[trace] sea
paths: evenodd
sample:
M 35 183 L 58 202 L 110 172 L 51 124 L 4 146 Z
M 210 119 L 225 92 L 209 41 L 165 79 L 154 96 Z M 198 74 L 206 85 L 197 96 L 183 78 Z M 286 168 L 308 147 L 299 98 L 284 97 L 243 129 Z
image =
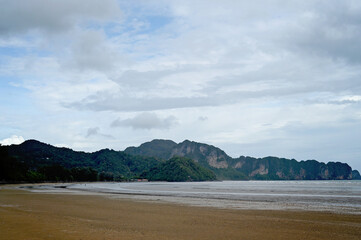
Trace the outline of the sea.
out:
M 62 191 L 78 192 L 92 194 L 92 193 L 105 194 L 112 198 L 119 198 L 132 199 L 140 201 L 155 201 L 197 206 L 236 209 L 269 210 L 291 210 L 322 211 L 352 214 L 361 214 L 361 181 L 357 180 L 348 181 L 344 180 L 339 180 L 335 181 L 229 181 L 207 182 L 125 182 L 68 184 L 67 186 L 55 186 L 58 190 L 61 187 Z M 43 186 L 43 190 L 54 188 L 54 186 Z

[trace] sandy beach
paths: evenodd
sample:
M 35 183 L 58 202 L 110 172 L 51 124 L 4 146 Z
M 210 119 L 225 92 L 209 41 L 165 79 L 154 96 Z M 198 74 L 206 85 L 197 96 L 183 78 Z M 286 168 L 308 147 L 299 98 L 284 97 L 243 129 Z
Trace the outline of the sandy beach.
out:
M 66 239 L 166 239 L 282 239 L 360 239 L 361 233 L 361 215 L 340 214 L 323 212 L 259 210 L 240 210 L 185 206 L 177 204 L 150 202 L 111 198 L 105 194 L 94 194 L 36 193 L 24 190 L 1 188 L 0 193 L 0 240 Z

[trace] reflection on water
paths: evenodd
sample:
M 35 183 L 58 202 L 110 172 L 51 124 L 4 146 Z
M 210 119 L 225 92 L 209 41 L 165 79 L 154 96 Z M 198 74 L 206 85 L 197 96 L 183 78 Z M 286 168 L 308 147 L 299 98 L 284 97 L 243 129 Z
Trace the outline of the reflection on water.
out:
M 141 199 L 161 200 L 201 206 L 209 206 L 230 208 L 253 209 L 291 209 L 318 210 L 361 214 L 361 181 L 224 181 L 222 182 L 197 182 L 175 183 L 160 182 L 120 183 L 103 183 L 77 184 L 68 186 L 68 189 L 77 190 L 112 193 L 119 197 L 123 197 Z

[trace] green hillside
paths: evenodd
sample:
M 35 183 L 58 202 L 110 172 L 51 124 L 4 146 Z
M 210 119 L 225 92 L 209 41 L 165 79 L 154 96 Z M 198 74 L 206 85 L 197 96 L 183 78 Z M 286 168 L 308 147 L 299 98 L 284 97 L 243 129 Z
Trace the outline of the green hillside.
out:
M 212 181 L 217 179 L 214 173 L 208 169 L 205 168 L 196 163 L 192 160 L 188 158 L 174 157 L 169 160 L 165 162 L 161 163 L 157 166 L 143 173 L 142 177 L 146 178 L 151 181 L 164 181 L 175 182 L 196 181 Z
M 29 140 L 19 145 L 0 146 L 0 182 L 16 182 L 69 181 L 126 181 L 133 178 L 146 177 L 150 180 L 173 181 L 201 181 L 218 179 L 223 180 L 329 180 L 360 179 L 361 177 L 357 170 L 352 170 L 348 164 L 339 162 L 332 162 L 324 163 L 314 160 L 298 161 L 291 159 L 273 157 L 257 158 L 243 156 L 236 158 L 231 158 L 222 150 L 214 146 L 186 140 L 178 144 L 170 140 L 158 140 L 141 144 L 139 147 L 130 147 L 123 151 L 118 151 L 106 149 L 91 153 L 81 152 L 66 148 L 60 148 L 34 140 Z
M 178 145 L 174 142 L 170 140 L 166 140 L 156 139 L 142 144 L 138 147 L 129 147 L 124 150 L 124 152 L 131 155 L 135 155 L 148 156 L 155 157 L 161 159 L 169 159 L 171 156 L 171 150 Z
M 152 156 L 157 158 L 166 160 L 176 156 L 186 157 L 193 160 L 202 166 L 213 171 L 219 180 L 330 180 L 357 179 L 359 178 L 356 170 L 352 171 L 351 167 L 347 163 L 335 162 L 322 163 L 315 160 L 297 161 L 294 159 L 290 159 L 274 157 L 255 158 L 242 156 L 237 158 L 231 158 L 222 150 L 214 146 L 187 140 L 177 144 L 168 140 L 155 140 L 143 144 L 138 147 L 132 147 L 125 150 L 126 153 L 145 156 Z
M 119 181 L 137 177 L 143 172 L 157 165 L 160 161 L 152 157 L 137 156 L 133 156 L 120 151 L 105 149 L 92 153 L 79 152 L 66 148 L 59 148 L 34 140 L 29 140 L 19 145 L 3 146 L 0 147 L 0 181 L 94 181 L 98 180 Z

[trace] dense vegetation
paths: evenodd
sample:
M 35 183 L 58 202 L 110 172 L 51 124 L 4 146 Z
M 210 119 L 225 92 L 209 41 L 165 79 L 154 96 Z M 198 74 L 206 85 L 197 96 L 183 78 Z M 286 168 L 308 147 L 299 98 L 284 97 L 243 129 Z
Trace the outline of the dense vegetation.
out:
M 357 179 L 361 180 L 361 176 L 359 172 L 357 170 L 353 170 L 352 173 L 352 179 Z
M 242 163 L 242 167 L 237 170 L 247 175 L 249 179 L 262 180 L 333 180 L 352 179 L 352 169 L 348 164 L 337 162 L 330 162 L 326 164 L 315 160 L 300 161 L 300 163 L 294 159 L 289 159 L 273 157 L 258 158 L 246 157 L 241 156 L 235 160 Z
M 222 150 L 213 146 L 186 140 L 178 144 L 168 140 L 154 140 L 137 147 L 127 148 L 124 152 L 105 149 L 93 153 L 79 152 L 66 148 L 59 148 L 34 140 L 29 140 L 19 145 L 0 146 L 0 182 L 22 182 L 65 181 L 126 181 L 138 178 L 147 178 L 152 181 L 201 181 L 218 179 L 223 180 L 247 180 L 251 179 L 262 180 L 312 180 L 361 179 L 359 172 L 350 168 L 347 164 L 338 162 L 321 163 L 314 160 L 300 161 L 289 159 L 273 157 L 257 158 L 247 157 L 231 158 Z
M 189 157 L 204 167 L 213 171 L 219 180 L 248 180 L 252 179 L 257 180 L 326 180 L 349 179 L 361 179 L 357 170 L 353 171 L 348 164 L 339 162 L 330 162 L 326 164 L 315 160 L 297 161 L 294 159 L 289 159 L 273 157 L 257 158 L 242 156 L 238 158 L 232 158 L 219 148 L 209 145 L 186 140 L 177 144 L 169 140 L 154 140 L 150 142 L 144 143 L 138 147 L 130 147 L 125 150 L 126 153 L 147 156 L 151 156 L 160 159 L 169 159 L 175 156 Z
M 23 182 L 21 181 L 30 182 L 55 181 L 96 181 L 98 178 L 98 172 L 90 167 L 76 167 L 68 169 L 60 165 L 55 164 L 43 165 L 36 168 L 30 167 L 23 161 L 19 160 L 15 157 L 9 156 L 8 149 L 4 147 L 0 147 L 0 181 L 13 182 Z
M 120 151 L 105 149 L 92 153 L 79 152 L 69 149 L 56 147 L 33 140 L 28 140 L 22 144 L 9 146 L 0 146 L 0 181 L 12 182 L 27 181 L 33 182 L 50 181 L 123 181 L 138 178 L 141 173 L 157 165 L 159 161 L 152 157 L 132 156 Z
M 126 148 L 124 152 L 131 155 L 145 156 L 149 156 L 154 157 L 161 159 L 167 159 L 171 158 L 171 149 L 177 146 L 177 143 L 174 142 L 170 140 L 166 140 L 156 139 L 155 140 L 141 144 L 139 147 L 130 147 Z
M 4 146 L 0 146 L 0 181 L 7 182 L 19 182 L 23 181 L 30 182 L 59 181 L 67 182 L 76 181 L 125 181 L 134 178 L 146 178 L 152 181 L 197 181 L 216 180 L 215 174 L 210 170 L 202 167 L 191 159 L 181 158 L 173 158 L 165 162 L 152 157 L 134 156 L 127 154 L 123 152 L 105 149 L 92 153 L 78 152 L 65 148 L 59 148 L 33 140 L 29 140 L 20 145 Z
M 188 158 L 174 157 L 169 160 L 165 162 L 161 163 L 157 166 L 143 173 L 142 177 L 147 179 L 151 181 L 164 181 L 175 182 L 196 181 L 209 181 L 216 180 L 215 174 L 210 170 L 203 167 L 196 163 L 192 160 Z

